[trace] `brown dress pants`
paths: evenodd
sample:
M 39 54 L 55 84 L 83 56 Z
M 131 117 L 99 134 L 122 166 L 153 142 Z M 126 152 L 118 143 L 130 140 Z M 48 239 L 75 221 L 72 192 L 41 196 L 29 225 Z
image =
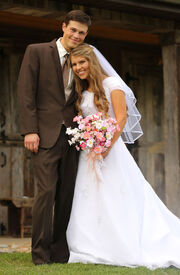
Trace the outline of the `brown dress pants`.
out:
M 34 203 L 32 217 L 32 259 L 35 264 L 40 264 L 52 262 L 58 262 L 63 263 L 68 261 L 69 257 L 69 251 L 66 238 L 66 231 L 70 216 L 74 191 L 75 180 L 76 178 L 79 154 L 74 147 L 69 146 L 67 139 L 69 138 L 65 133 L 66 129 L 63 124 L 57 143 L 52 148 L 48 149 L 39 148 L 39 152 L 37 154 L 33 154 L 34 169 L 37 187 L 37 195 Z

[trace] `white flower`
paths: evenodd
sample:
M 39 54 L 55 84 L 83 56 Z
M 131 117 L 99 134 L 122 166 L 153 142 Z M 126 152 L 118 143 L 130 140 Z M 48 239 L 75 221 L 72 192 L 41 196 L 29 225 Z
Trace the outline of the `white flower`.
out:
M 91 148 L 93 147 L 94 140 L 92 139 L 91 139 L 87 141 L 87 146 Z
M 73 137 L 71 140 L 71 141 L 73 145 L 76 141 L 77 140 Z
M 111 140 L 112 136 L 110 132 L 107 132 L 106 134 L 106 138 L 107 140 Z
M 69 139 L 68 141 L 69 145 L 72 145 L 72 143 Z
M 95 115 L 97 114 L 93 115 L 93 116 L 95 119 L 99 119 L 99 115 Z
M 96 122 L 95 125 L 98 130 L 102 128 L 102 123 L 100 122 Z
M 74 137 L 77 141 L 79 138 L 80 136 L 81 138 L 81 134 L 79 132 L 75 134 Z
M 79 129 L 77 128 L 75 128 L 71 130 L 71 134 L 74 135 L 78 133 Z
M 72 130 L 71 127 L 68 127 L 66 130 L 66 134 L 70 135 Z

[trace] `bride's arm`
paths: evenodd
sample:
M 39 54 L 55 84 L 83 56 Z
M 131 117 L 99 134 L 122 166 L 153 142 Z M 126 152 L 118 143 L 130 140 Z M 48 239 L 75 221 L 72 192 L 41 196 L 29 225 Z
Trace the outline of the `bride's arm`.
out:
M 111 99 L 116 120 L 117 120 L 117 124 L 119 125 L 120 131 L 116 131 L 111 142 L 112 142 L 110 147 L 103 153 L 102 154 L 103 158 L 105 158 L 108 154 L 110 150 L 114 144 L 121 134 L 126 123 L 127 115 L 127 111 L 125 97 L 124 92 L 120 90 L 113 90 L 111 93 Z

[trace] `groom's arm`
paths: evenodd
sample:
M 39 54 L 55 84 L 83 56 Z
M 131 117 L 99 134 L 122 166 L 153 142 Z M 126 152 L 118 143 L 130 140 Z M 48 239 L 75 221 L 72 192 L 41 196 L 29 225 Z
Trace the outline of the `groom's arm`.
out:
M 18 90 L 17 88 L 18 96 L 18 101 L 20 117 L 20 124 L 21 134 L 25 137 L 24 142 L 26 148 L 34 152 L 36 152 L 38 148 L 39 142 L 38 129 L 38 125 L 37 110 L 36 101 L 38 81 L 39 69 L 39 63 L 38 54 L 36 49 L 33 45 L 29 45 L 26 50 L 22 63 L 19 75 L 18 82 Z

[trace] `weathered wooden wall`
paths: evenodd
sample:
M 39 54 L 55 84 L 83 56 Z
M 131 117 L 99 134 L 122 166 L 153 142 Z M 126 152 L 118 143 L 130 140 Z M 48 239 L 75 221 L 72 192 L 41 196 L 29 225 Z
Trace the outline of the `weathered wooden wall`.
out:
M 11 48 L 2 47 L 0 53 L 0 66 L 1 70 L 0 79 L 0 114 L 1 118 L 0 129 L 0 200 L 5 206 L 0 206 L 0 223 L 3 222 L 9 231 L 13 232 L 12 228 L 8 228 L 8 220 L 19 219 L 12 210 L 12 201 L 15 205 L 18 198 L 34 197 L 34 182 L 32 168 L 31 157 L 30 153 L 24 150 L 23 144 L 23 140 L 20 135 L 19 131 L 18 114 L 17 102 L 16 85 L 20 66 L 22 59 L 23 53 L 17 53 L 13 51 L 13 47 Z M 12 221 L 11 222 L 11 227 L 14 226 Z M 7 210 L 9 205 L 9 211 Z
M 165 101 L 164 108 L 164 127 L 165 161 L 166 190 L 166 200 L 168 205 L 176 215 L 180 216 L 180 70 L 179 66 L 180 62 L 180 45 L 176 42 L 180 43 L 180 39 L 173 44 L 169 45 L 164 45 L 163 48 L 164 75 L 164 97 Z
M 130 84 L 137 98 L 137 102 L 138 108 L 142 116 L 141 123 L 144 134 L 137 143 L 137 160 L 142 172 L 147 180 L 153 187 L 160 198 L 165 202 L 165 189 L 164 166 L 164 157 L 163 134 L 163 79 L 161 57 L 161 53 L 159 52 L 155 53 L 151 52 L 124 51 L 122 55 L 123 60 L 122 67 L 126 69 L 130 76 Z

